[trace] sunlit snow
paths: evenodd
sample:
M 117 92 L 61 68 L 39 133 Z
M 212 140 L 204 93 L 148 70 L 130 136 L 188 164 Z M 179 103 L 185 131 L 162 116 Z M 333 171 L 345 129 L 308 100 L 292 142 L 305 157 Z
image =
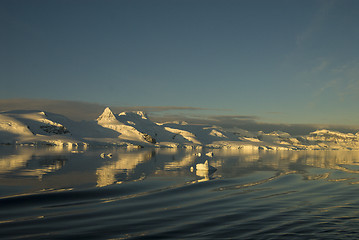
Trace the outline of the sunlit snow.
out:
M 147 114 L 141 111 L 125 112 L 115 114 L 107 107 L 95 121 L 79 122 L 73 121 L 61 115 L 40 111 L 21 110 L 0 113 L 0 144 L 31 145 L 46 145 L 61 146 L 69 148 L 92 145 L 117 146 L 131 148 L 151 147 L 184 148 L 199 149 L 203 147 L 210 148 L 241 149 L 248 151 L 259 150 L 297 150 L 308 149 L 312 150 L 333 149 L 359 149 L 359 134 L 343 133 L 327 130 L 318 130 L 303 136 L 292 136 L 288 133 L 278 131 L 269 133 L 260 132 L 251 132 L 239 129 L 230 131 L 213 126 L 175 122 L 167 123 L 158 123 L 151 121 Z M 210 157 L 212 152 L 205 154 Z M 102 157 L 111 157 L 107 154 Z

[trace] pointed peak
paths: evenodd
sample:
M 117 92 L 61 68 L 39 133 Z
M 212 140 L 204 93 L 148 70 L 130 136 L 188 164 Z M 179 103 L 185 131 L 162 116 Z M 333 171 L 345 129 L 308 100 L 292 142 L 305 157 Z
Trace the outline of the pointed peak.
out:
M 105 112 L 111 112 L 112 113 L 111 109 L 108 107 L 106 107 L 104 111 Z
M 97 121 L 107 121 L 116 120 L 116 118 L 112 111 L 111 111 L 109 107 L 106 107 L 102 114 L 97 118 Z

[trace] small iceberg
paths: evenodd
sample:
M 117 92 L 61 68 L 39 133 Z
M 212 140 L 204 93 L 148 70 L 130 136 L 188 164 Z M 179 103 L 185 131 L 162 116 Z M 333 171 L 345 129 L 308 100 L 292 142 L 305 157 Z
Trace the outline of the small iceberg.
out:
M 197 181 L 200 182 L 207 181 L 211 179 L 211 175 L 217 170 L 215 167 L 209 165 L 208 160 L 206 160 L 205 163 L 202 163 L 196 164 L 196 172 L 195 172 L 198 177 L 202 177 L 203 179 Z M 194 172 L 194 168 L 192 167 L 190 168 L 191 172 Z
M 100 157 L 104 159 L 105 157 L 110 158 L 114 157 L 113 156 L 112 153 L 104 154 L 106 153 L 102 153 L 101 152 Z
M 209 165 L 208 160 L 206 160 L 205 163 L 200 163 L 196 165 L 196 170 L 199 171 L 204 171 L 213 172 L 217 170 L 215 167 Z
M 212 157 L 214 156 L 213 152 L 209 152 L 205 154 L 207 155 L 205 156 Z

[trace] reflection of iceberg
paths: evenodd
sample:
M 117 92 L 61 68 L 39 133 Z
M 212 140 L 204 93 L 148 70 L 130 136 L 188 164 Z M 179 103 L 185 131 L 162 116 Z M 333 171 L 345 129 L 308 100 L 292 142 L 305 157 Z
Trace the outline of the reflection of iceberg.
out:
M 205 162 L 206 163 L 202 163 L 196 164 L 196 175 L 203 178 L 199 181 L 206 181 L 210 180 L 210 176 L 217 170 L 216 168 L 210 165 L 209 164 L 207 159 Z M 193 168 L 191 168 L 191 171 L 193 171 Z
M 136 167 L 140 164 L 151 159 L 153 156 L 154 152 L 150 151 L 145 152 L 127 153 L 120 153 L 118 156 L 118 160 L 114 162 L 110 162 L 110 163 L 97 169 L 96 173 L 97 177 L 97 187 L 102 187 L 110 185 L 117 182 L 116 174 L 125 173 L 129 175 L 134 172 Z
M 212 172 L 216 171 L 216 167 L 215 169 L 214 167 L 209 165 L 208 160 L 206 160 L 205 163 L 202 163 L 196 164 L 196 170 L 199 171 L 203 171 Z
M 203 178 L 197 181 L 200 181 L 198 182 L 206 181 L 210 180 L 210 175 L 212 175 L 213 173 L 210 174 L 208 171 L 198 170 L 196 170 L 196 174 L 197 176 Z

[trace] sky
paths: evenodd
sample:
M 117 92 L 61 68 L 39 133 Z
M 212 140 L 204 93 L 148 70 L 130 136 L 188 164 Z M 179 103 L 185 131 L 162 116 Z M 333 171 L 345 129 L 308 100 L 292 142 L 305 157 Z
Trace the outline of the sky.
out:
M 7 103 L 23 100 L 24 107 L 32 101 L 61 101 L 71 108 L 74 103 L 129 108 L 141 107 L 151 111 L 176 115 L 230 117 L 234 119 L 249 119 L 270 124 L 327 124 L 359 127 L 359 0 L 320 1 L 308 0 L 103 0 L 1 0 L 0 5 L 0 77 L 1 81 L 0 99 Z

